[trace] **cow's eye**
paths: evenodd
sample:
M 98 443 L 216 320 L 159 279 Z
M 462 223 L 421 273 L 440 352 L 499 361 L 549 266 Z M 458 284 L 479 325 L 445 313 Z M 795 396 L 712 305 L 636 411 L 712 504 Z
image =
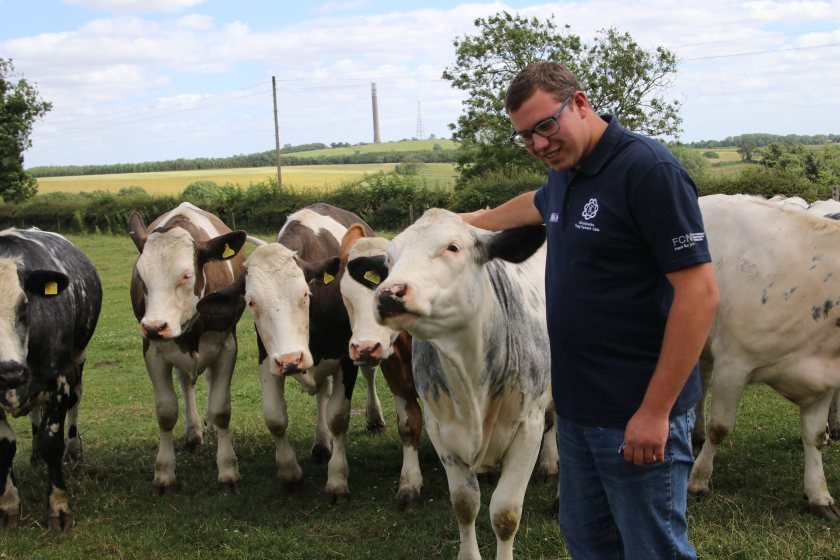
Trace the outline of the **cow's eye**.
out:
M 193 278 L 193 274 L 190 272 L 188 272 L 181 275 L 180 281 L 183 285 L 183 283 L 187 283 Z
M 447 251 L 451 252 L 456 254 L 460 252 L 460 248 L 457 244 L 453 243 L 447 247 Z

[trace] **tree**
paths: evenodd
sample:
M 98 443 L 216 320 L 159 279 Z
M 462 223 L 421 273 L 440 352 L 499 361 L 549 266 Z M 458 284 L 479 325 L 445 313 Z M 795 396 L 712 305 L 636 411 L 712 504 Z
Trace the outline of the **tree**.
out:
M 451 127 L 454 139 L 459 143 L 458 168 L 462 180 L 496 170 L 539 169 L 543 166 L 524 151 L 512 149 L 508 143 L 511 127 L 504 109 L 504 97 L 508 84 L 518 71 L 529 63 L 541 60 L 553 60 L 566 64 L 578 78 L 594 110 L 613 113 L 630 129 L 653 136 L 676 136 L 680 133 L 679 101 L 665 101 L 660 94 L 670 86 L 675 76 L 677 61 L 674 54 L 660 46 L 651 52 L 644 50 L 627 34 L 612 28 L 599 31 L 592 45 L 585 44 L 580 37 L 571 33 L 569 25 L 559 26 L 552 15 L 549 19 L 526 18 L 503 11 L 489 17 L 474 20 L 479 34 L 454 40 L 456 62 L 444 70 L 442 77 L 469 94 L 464 103 L 465 111 Z
M 12 60 L 0 58 L 0 199 L 5 201 L 20 202 L 32 197 L 37 191 L 37 182 L 23 168 L 23 153 L 32 145 L 30 137 L 35 119 L 42 117 L 52 108 L 52 104 L 40 99 L 37 89 L 22 78 L 15 81 L 15 70 Z

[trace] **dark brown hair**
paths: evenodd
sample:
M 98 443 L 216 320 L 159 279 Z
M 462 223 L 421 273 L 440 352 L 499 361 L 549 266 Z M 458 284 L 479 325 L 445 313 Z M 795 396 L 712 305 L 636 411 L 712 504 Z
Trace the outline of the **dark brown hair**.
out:
M 558 101 L 562 101 L 577 91 L 581 89 L 577 79 L 567 67 L 559 63 L 548 61 L 540 61 L 528 65 L 524 68 L 514 77 L 509 86 L 505 98 L 505 110 L 509 113 L 518 110 L 523 103 L 538 89 L 554 95 Z

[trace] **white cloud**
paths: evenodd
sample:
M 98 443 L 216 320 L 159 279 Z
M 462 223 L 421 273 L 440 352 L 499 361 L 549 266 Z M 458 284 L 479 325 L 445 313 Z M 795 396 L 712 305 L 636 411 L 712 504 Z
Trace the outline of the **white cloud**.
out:
M 62 0 L 67 4 L 85 8 L 90 10 L 111 13 L 144 13 L 175 12 L 202 4 L 205 0 Z
M 372 6 L 372 2 L 369 0 L 355 0 L 353 1 L 329 1 L 314 7 L 311 11 L 318 15 L 322 15 L 337 12 L 344 12 L 364 8 L 368 8 Z

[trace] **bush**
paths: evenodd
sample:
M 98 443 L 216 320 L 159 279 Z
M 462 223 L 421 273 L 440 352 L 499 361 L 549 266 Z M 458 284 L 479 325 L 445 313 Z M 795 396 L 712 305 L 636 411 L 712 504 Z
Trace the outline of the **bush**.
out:
M 465 180 L 455 188 L 455 195 L 451 210 L 458 212 L 467 212 L 487 207 L 494 207 L 522 193 L 538 188 L 546 181 L 547 173 L 540 173 L 528 170 L 514 172 L 492 172 Z
M 718 153 L 713 151 L 707 151 L 702 154 L 704 158 L 713 159 L 720 159 L 720 157 Z

